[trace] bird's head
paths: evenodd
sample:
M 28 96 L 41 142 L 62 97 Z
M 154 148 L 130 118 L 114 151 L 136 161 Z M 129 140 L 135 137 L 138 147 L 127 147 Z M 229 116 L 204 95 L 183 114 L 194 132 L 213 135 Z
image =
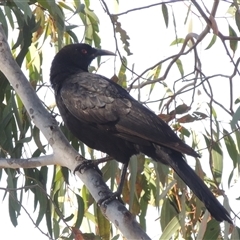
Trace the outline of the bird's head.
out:
M 89 66 L 93 59 L 99 56 L 110 55 L 115 55 L 115 54 L 111 52 L 106 50 L 98 49 L 94 48 L 87 44 L 79 43 L 77 44 L 71 44 L 64 47 L 57 53 L 53 61 L 53 65 L 55 61 L 56 62 L 63 62 L 65 65 L 70 64 L 71 66 L 80 68 L 85 71 L 87 71 Z
M 64 72 L 67 73 L 81 71 L 88 71 L 88 68 L 93 59 L 99 56 L 110 55 L 115 55 L 115 54 L 111 52 L 106 50 L 98 49 L 94 48 L 87 44 L 79 43 L 75 44 L 71 44 L 64 47 L 57 53 L 52 62 L 51 70 L 50 72 L 50 76 L 51 82 L 55 76 Z

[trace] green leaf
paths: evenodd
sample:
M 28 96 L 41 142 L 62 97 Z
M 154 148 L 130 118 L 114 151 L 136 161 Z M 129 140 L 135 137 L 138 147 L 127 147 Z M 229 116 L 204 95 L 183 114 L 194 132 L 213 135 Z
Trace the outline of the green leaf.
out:
M 16 227 L 18 225 L 17 216 L 16 212 L 13 207 L 10 207 L 14 204 L 16 204 L 12 202 L 14 201 L 10 196 L 9 198 L 9 213 L 10 219 L 14 227 Z
M 60 7 L 64 8 L 71 11 L 72 12 L 74 12 L 74 10 L 68 5 L 63 2 L 60 2 L 58 3 Z
M 40 207 L 38 208 L 40 208 L 38 212 L 38 216 L 36 222 L 36 226 L 38 226 L 42 220 L 47 210 L 47 204 L 48 200 L 46 194 L 41 191 L 42 190 L 37 189 L 36 193 Z
M 55 239 L 59 239 L 60 231 L 59 221 L 57 221 L 54 217 L 53 220 L 53 231 L 55 238 Z
M 17 5 L 17 7 L 23 11 L 24 15 L 25 22 L 28 22 L 28 18 L 32 18 L 32 12 L 29 6 L 27 1 L 21 1 L 17 0 L 13 2 Z
M 40 133 L 39 129 L 35 126 L 34 125 L 33 132 L 33 136 L 35 143 L 40 151 L 45 154 L 46 154 L 46 152 L 43 145 L 42 144 L 40 140 Z
M 73 31 L 69 30 L 67 32 L 71 38 L 72 38 L 74 43 L 78 43 L 79 42 L 77 37 L 75 33 Z
M 159 176 L 160 182 L 162 183 L 163 187 L 166 183 L 167 176 L 169 172 L 169 167 L 159 162 L 155 165 L 155 162 L 154 165 L 156 172 L 156 174 L 160 175 Z
M 167 237 L 164 238 L 163 235 L 164 237 L 166 233 L 170 234 L 170 231 L 172 235 L 173 233 L 169 230 L 172 230 L 172 221 L 175 223 L 174 226 L 178 225 L 179 228 L 180 224 L 177 215 L 178 217 L 178 212 L 177 214 L 176 210 L 171 202 L 172 201 L 168 198 L 165 198 L 165 200 L 163 202 L 161 210 L 161 215 L 160 219 L 161 227 L 163 230 L 163 234 L 161 237 L 161 239 L 168 239 L 171 237 L 167 238 Z M 177 220 L 177 222 L 174 221 Z M 176 220 L 173 220 L 174 219 Z
M 176 45 L 180 43 L 184 43 L 185 39 L 183 38 L 178 38 L 174 40 L 170 45 L 171 46 Z
M 235 131 L 236 141 L 237 139 L 237 146 L 239 152 L 240 150 L 240 135 L 239 131 Z
M 167 7 L 165 3 L 163 3 L 162 6 L 162 11 L 165 23 L 165 24 L 168 29 L 169 18 L 168 11 Z
M 176 62 L 177 66 L 182 77 L 184 76 L 184 72 L 182 63 L 180 59 L 177 59 Z
M 213 46 L 216 41 L 217 37 L 218 36 L 214 34 L 209 44 L 205 49 L 205 50 L 209 49 Z
M 61 172 L 64 179 L 64 182 L 69 185 L 69 169 L 66 167 L 61 166 Z
M 10 8 L 11 7 L 5 6 L 4 5 L 4 10 L 9 22 L 12 29 L 14 29 L 14 21 L 12 16 L 12 12 Z
M 230 47 L 232 50 L 234 54 L 236 50 L 237 50 L 238 42 L 237 40 L 232 40 L 231 38 L 230 43 Z M 237 35 L 233 28 L 229 25 L 229 36 L 233 37 L 237 37 Z
M 179 105 L 174 109 L 176 110 L 174 110 L 176 114 L 183 114 L 189 111 L 191 108 L 184 103 Z M 169 113 L 172 114 L 172 112 Z
M 120 236 L 118 233 L 117 235 L 112 238 L 111 240 L 118 240 Z
M 78 205 L 77 218 L 75 225 L 75 227 L 79 229 L 82 223 L 83 218 L 85 211 L 85 205 L 83 199 L 80 195 L 75 193 L 75 197 L 76 195 Z
M 20 213 L 21 206 L 18 200 L 16 191 L 10 191 L 9 194 L 8 202 L 9 204 L 8 206 L 10 218 L 13 225 L 16 227 L 18 223 L 17 221 L 17 217 L 21 214 Z M 17 187 L 17 179 L 13 174 L 14 171 L 9 169 L 8 168 L 7 186 L 9 188 L 13 189 Z
M 170 239 L 176 232 L 180 227 L 180 223 L 178 217 L 179 216 L 176 216 L 170 220 L 168 224 L 164 229 L 160 238 L 161 239 Z
M 235 13 L 235 21 L 239 31 L 240 31 L 240 13 L 238 8 L 237 6 L 237 11 Z
M 235 112 L 232 118 L 231 123 L 232 129 L 236 128 L 235 127 L 236 124 L 237 126 L 239 119 L 240 121 L 240 105 Z
M 217 240 L 220 233 L 220 223 L 214 219 L 213 219 L 208 222 L 207 227 L 205 233 L 203 237 L 203 240 L 209 240 L 209 239 L 213 240 Z
M 234 102 L 234 104 L 236 104 L 240 103 L 240 97 L 238 97 Z
M 65 218 L 64 219 L 65 222 L 71 221 L 73 219 L 74 215 L 73 212 L 71 215 Z
M 223 163 L 223 154 L 220 145 L 220 143 L 213 141 L 211 142 L 209 138 L 205 135 L 203 134 L 206 144 L 206 146 L 210 147 L 210 146 L 212 143 L 212 148 L 210 153 L 212 156 L 212 162 L 210 163 L 212 172 L 215 180 L 216 180 L 219 185 L 221 182 L 222 173 Z
M 223 133 L 225 136 L 224 135 L 224 140 L 228 153 L 231 158 L 233 162 L 234 168 L 237 166 L 237 158 L 239 154 L 237 150 L 235 142 L 231 136 L 228 132 L 227 130 L 223 129 Z
M 155 69 L 154 75 L 153 78 L 154 80 L 158 78 L 161 71 L 162 64 L 159 64 Z
M 137 174 L 138 164 L 138 160 L 136 155 L 135 155 L 131 157 L 129 165 L 130 170 L 131 174 L 130 181 L 129 189 L 130 193 L 129 208 L 130 209 L 132 209 L 133 205 L 134 198 L 136 190 L 135 183 L 136 185 Z
M 118 75 L 119 82 L 117 83 L 124 88 L 128 87 L 127 86 L 127 82 L 126 81 L 127 79 L 126 74 L 127 60 L 124 56 L 122 62 Z
M 240 228 L 236 226 L 233 228 L 233 230 L 231 236 L 231 238 L 229 239 L 233 240 L 240 239 Z
M 5 17 L 3 12 L 1 8 L 0 9 L 0 22 L 2 25 L 6 36 L 8 39 L 8 25 L 6 19 L 6 17 Z
M 79 0 L 74 0 L 74 2 L 76 7 L 75 14 L 78 13 L 84 13 L 85 8 L 85 4 L 81 4 Z
M 220 143 L 214 141 L 212 146 L 213 146 L 211 154 L 212 154 L 212 172 L 214 176 L 214 178 L 218 184 L 218 185 L 221 184 L 222 173 L 223 167 L 223 153 L 221 149 Z
M 96 211 L 95 209 L 96 213 L 97 223 L 99 234 L 100 235 L 102 240 L 109 240 L 110 238 L 111 227 L 110 223 L 103 215 L 99 207 L 97 205 L 96 207 Z

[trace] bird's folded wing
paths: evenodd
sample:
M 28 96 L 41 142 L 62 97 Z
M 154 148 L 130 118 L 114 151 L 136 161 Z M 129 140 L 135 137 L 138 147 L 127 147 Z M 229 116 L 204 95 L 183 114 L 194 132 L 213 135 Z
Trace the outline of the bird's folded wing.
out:
M 187 154 L 194 155 L 195 151 L 194 151 L 177 137 L 177 136 L 164 121 L 134 99 L 122 88 L 118 85 L 104 77 L 99 75 L 84 72 L 74 75 L 63 84 L 61 91 L 61 95 L 64 103 L 67 108 L 74 116 L 80 120 L 96 126 L 107 131 L 111 134 L 115 134 L 127 140 L 135 142 L 137 138 L 153 142 L 157 144 L 163 145 Z

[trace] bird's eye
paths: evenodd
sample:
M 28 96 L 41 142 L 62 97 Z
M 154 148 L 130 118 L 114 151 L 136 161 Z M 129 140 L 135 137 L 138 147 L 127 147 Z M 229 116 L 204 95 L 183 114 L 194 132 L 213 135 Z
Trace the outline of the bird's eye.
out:
M 82 49 L 81 51 L 83 54 L 87 54 L 87 50 L 86 49 Z

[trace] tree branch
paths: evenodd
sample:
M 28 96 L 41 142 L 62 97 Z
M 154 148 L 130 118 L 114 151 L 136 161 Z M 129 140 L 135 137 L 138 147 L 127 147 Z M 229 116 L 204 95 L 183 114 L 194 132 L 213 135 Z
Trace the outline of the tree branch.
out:
M 149 5 L 137 8 L 130 9 L 124 12 L 117 14 L 112 14 L 112 16 L 119 16 L 130 13 L 131 12 L 137 11 L 153 7 L 160 5 L 165 4 L 176 2 L 183 2 L 186 0 L 171 0 L 167 1 L 164 1 L 162 2 Z
M 41 131 L 53 149 L 53 157 L 54 161 L 52 163 L 61 165 L 66 167 L 73 171 L 83 158 L 79 154 L 78 152 L 73 149 L 58 127 L 56 120 L 51 115 L 43 106 L 29 82 L 23 74 L 20 68 L 12 56 L 2 25 L 0 25 L 0 69 L 7 78 L 21 99 L 29 115 L 34 123 Z M 127 239 L 150 239 L 136 221 L 134 217 L 119 201 L 115 200 L 106 206 L 101 206 L 101 209 L 106 217 L 118 228 Z M 97 171 L 93 169 L 88 169 L 81 174 L 79 173 L 76 174 L 84 183 L 92 195 L 96 202 L 97 202 L 107 194 L 111 194 L 111 192 Z M 47 157 L 38 158 L 38 160 L 43 159 L 47 161 Z
M 3 168 L 10 168 L 14 169 L 19 168 L 33 168 L 42 166 L 51 165 L 57 164 L 58 160 L 55 156 L 56 155 L 51 154 L 51 155 L 42 156 L 40 157 L 36 157 L 24 159 L 11 158 L 11 159 L 0 158 L 0 167 Z

